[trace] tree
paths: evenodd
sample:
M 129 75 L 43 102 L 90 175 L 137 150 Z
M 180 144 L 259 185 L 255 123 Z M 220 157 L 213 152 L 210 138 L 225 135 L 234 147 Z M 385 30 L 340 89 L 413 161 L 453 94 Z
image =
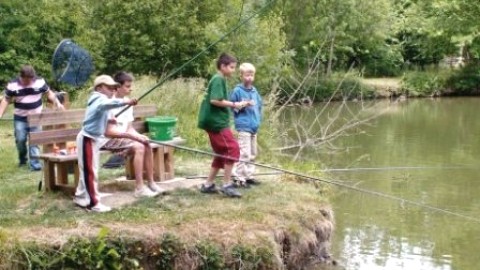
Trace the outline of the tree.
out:
M 307 68 L 314 59 L 319 49 L 321 53 L 318 57 L 324 62 L 326 75 L 330 75 L 335 68 L 346 69 L 360 56 L 372 53 L 367 49 L 374 49 L 383 44 L 390 35 L 389 21 L 391 12 L 391 0 L 362 1 L 358 0 L 321 0 L 312 2 L 307 0 L 292 1 L 288 0 L 282 0 L 278 11 L 284 16 L 285 30 L 290 47 L 296 50 L 297 55 L 296 59 L 297 63 Z

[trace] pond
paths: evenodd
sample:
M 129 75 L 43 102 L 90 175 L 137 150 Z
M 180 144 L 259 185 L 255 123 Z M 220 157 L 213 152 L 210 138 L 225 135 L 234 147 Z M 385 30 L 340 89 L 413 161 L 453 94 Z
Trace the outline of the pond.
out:
M 480 219 L 480 98 L 454 98 L 450 99 L 417 99 L 395 104 L 380 101 L 380 105 L 391 108 L 373 121 L 371 125 L 363 128 L 357 135 L 339 138 L 334 146 L 349 150 L 334 154 L 316 153 L 325 166 L 331 168 L 380 168 L 369 170 L 355 170 L 343 172 L 330 172 L 329 177 L 357 187 L 392 195 L 423 204 L 447 210 L 459 214 Z M 480 223 L 456 216 L 438 212 L 425 208 L 342 188 L 336 188 L 332 203 L 336 216 L 336 230 L 331 251 L 343 269 L 363 269 L 367 270 L 384 269 L 426 269 L 459 270 L 480 269 Z M 352 108 L 361 106 L 351 103 Z

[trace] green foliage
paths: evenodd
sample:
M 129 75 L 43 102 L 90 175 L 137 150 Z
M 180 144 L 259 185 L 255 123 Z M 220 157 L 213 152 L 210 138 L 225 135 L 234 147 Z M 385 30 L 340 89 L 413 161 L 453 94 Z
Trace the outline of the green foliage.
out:
M 357 57 L 359 62 L 359 66 L 363 68 L 364 75 L 368 77 L 392 77 L 400 75 L 402 71 L 404 64 L 404 58 L 401 50 L 397 44 L 380 44 L 371 49 L 358 50 Z
M 164 72 L 172 71 L 188 60 L 205 46 L 207 41 L 203 33 L 203 29 L 207 21 L 215 20 L 219 1 L 209 1 L 209 5 L 190 0 L 172 1 L 154 1 L 146 0 L 134 1 L 114 0 L 106 2 L 98 2 L 94 3 L 92 24 L 98 26 L 99 36 L 103 45 L 101 49 L 103 64 L 102 70 L 109 73 L 124 69 L 129 70 L 138 74 L 151 74 L 160 75 Z M 183 76 L 197 76 L 205 73 L 208 59 L 208 54 L 197 59 L 195 63 L 182 70 Z M 203 17 L 209 13 L 212 17 Z
M 436 93 L 438 95 L 444 92 L 447 78 L 448 78 L 448 73 L 436 70 L 434 71 L 425 71 L 423 72 L 419 71 L 407 72 L 404 76 L 402 80 L 402 86 L 403 90 L 410 96 L 417 97 L 423 97 L 432 95 Z
M 286 41 L 285 33 L 281 30 L 283 25 L 282 17 L 274 13 L 268 13 L 260 17 L 254 18 L 217 46 L 217 52 L 224 51 L 229 52 L 236 56 L 240 64 L 243 62 L 252 62 L 257 68 L 255 84 L 259 91 L 263 94 L 269 93 L 272 82 L 290 72 L 288 65 L 292 56 L 292 52 L 285 49 Z M 217 19 L 206 26 L 205 31 L 209 43 L 213 42 L 254 12 L 261 8 L 253 2 L 245 1 L 229 1 L 229 5 L 226 6 L 221 14 Z M 215 68 L 214 61 L 212 61 L 210 67 L 210 72 L 214 72 Z M 236 82 L 239 78 L 234 78 Z
M 454 72 L 448 79 L 446 83 L 448 87 L 455 93 L 453 94 L 462 95 L 467 95 L 478 94 L 480 91 L 480 64 L 472 64 Z
M 108 229 L 102 229 L 96 239 L 91 240 L 83 238 L 73 238 L 69 240 L 65 247 L 59 250 L 49 247 L 33 246 L 26 249 L 21 247 L 21 249 L 26 258 L 25 258 L 29 265 L 25 265 L 30 269 L 109 269 L 113 270 L 128 269 L 139 269 L 139 264 L 136 260 L 125 257 L 125 253 L 120 254 L 118 248 L 107 241 Z
M 204 270 L 212 270 L 223 269 L 225 265 L 224 258 L 222 253 L 217 245 L 209 241 L 201 241 L 196 244 L 195 248 L 197 253 L 201 260 L 201 264 L 199 269 Z
M 161 239 L 158 251 L 158 258 L 156 264 L 157 269 L 163 269 L 167 270 L 170 269 L 174 269 L 175 260 L 183 249 L 183 245 L 178 237 L 172 234 L 167 233 L 163 235 L 162 239 Z
M 362 83 L 360 79 L 356 74 L 350 73 L 336 73 L 328 77 L 324 76 L 312 77 L 305 81 L 298 92 L 295 88 L 288 88 L 280 94 L 279 100 L 281 102 L 289 98 L 294 94 L 293 101 L 299 101 L 305 97 L 309 97 L 314 101 L 325 101 L 331 98 L 335 100 L 371 98 L 374 96 L 374 89 L 371 87 Z
M 232 261 L 228 268 L 237 269 L 246 269 L 244 270 L 253 269 L 269 269 L 273 267 L 273 253 L 268 249 L 264 247 L 259 247 L 257 248 L 250 246 L 242 244 L 238 244 L 232 247 L 231 252 Z
M 374 56 L 377 52 L 368 50 L 376 48 L 385 43 L 386 39 L 390 36 L 389 19 L 391 8 L 391 1 L 387 0 L 364 1 L 358 0 L 344 0 L 340 1 L 330 0 L 311 1 L 307 0 L 293 1 L 285 0 L 276 5 L 283 16 L 285 24 L 285 32 L 287 36 L 288 44 L 297 54 L 294 61 L 301 67 L 308 67 L 315 58 L 319 58 L 324 64 L 326 73 L 330 73 L 331 69 L 344 70 L 354 64 L 358 64 L 357 68 L 362 69 L 363 63 L 358 58 L 361 54 L 365 57 L 370 54 Z

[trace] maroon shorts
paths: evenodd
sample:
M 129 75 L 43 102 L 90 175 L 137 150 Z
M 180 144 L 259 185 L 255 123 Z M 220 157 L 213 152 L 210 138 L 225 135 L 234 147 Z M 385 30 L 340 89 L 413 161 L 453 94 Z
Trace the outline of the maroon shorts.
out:
M 218 132 L 207 131 L 210 141 L 213 150 L 216 154 L 224 156 L 229 158 L 214 157 L 211 167 L 216 168 L 223 169 L 225 164 L 232 164 L 238 161 L 240 156 L 240 151 L 238 143 L 233 134 L 230 128 L 226 128 Z

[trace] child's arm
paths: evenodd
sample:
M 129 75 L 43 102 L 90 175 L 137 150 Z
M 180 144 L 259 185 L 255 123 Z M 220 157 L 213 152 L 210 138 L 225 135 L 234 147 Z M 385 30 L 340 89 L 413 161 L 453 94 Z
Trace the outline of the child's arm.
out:
M 235 88 L 232 92 L 230 96 L 230 101 L 235 103 L 240 102 L 242 101 L 238 93 L 237 88 Z M 238 113 L 240 109 L 234 108 L 233 112 Z
M 226 100 L 211 100 L 210 103 L 215 106 L 219 107 L 223 107 L 230 108 L 240 109 L 246 106 L 247 105 L 245 101 L 235 102 L 230 101 Z
M 104 111 L 109 110 L 127 105 L 134 106 L 139 102 L 135 99 L 131 99 L 127 101 L 126 101 L 115 99 L 102 98 L 99 102 L 100 102 L 97 107 L 97 110 Z
M 0 103 L 0 117 L 1 119 L 5 111 L 9 104 L 9 97 L 5 96 L 4 96 Z
M 116 125 L 112 123 L 107 123 L 107 128 L 104 135 L 107 137 L 112 138 L 127 138 L 132 140 L 137 141 L 143 144 L 148 144 L 149 142 L 147 137 L 141 134 L 136 133 L 124 132 L 120 132 L 116 129 Z
M 64 111 L 65 109 L 65 108 L 57 98 L 57 97 L 54 92 L 50 89 L 49 89 L 46 91 L 47 95 L 47 99 L 54 104 L 57 109 Z

